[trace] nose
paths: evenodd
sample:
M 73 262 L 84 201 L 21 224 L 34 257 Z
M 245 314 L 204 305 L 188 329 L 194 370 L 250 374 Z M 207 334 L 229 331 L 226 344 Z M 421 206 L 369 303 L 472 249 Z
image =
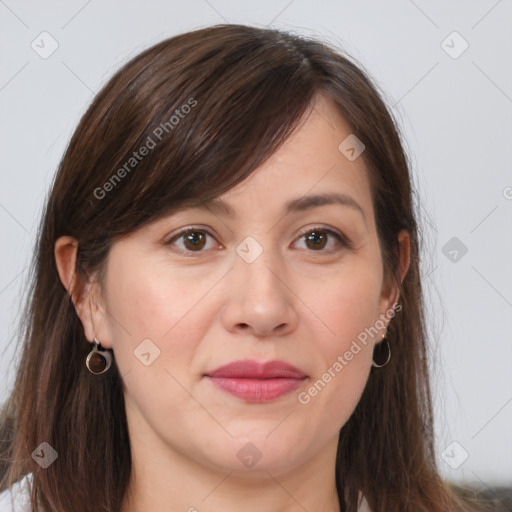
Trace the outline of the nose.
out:
M 295 306 L 297 300 L 287 280 L 283 265 L 279 265 L 264 253 L 256 261 L 249 263 L 240 258 L 236 259 L 233 270 L 229 274 L 229 281 L 227 285 L 227 292 L 228 297 L 222 311 L 222 322 L 228 331 L 237 334 L 250 334 L 257 337 L 282 336 L 294 331 L 298 323 L 298 316 Z

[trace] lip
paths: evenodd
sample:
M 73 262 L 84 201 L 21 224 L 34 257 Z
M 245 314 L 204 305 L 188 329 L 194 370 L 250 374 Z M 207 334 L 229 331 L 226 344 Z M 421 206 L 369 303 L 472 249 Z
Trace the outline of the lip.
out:
M 303 381 L 307 378 L 306 374 L 292 365 L 285 362 L 276 360 L 263 363 L 252 360 L 240 360 L 225 365 L 204 375 L 218 388 L 245 401 L 255 403 L 266 403 L 277 399 L 290 393 L 302 385 Z

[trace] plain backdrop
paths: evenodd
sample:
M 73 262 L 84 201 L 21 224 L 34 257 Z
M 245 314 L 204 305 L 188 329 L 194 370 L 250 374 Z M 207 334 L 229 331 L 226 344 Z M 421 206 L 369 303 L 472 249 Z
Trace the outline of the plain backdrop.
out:
M 0 401 L 4 401 L 12 384 L 19 310 L 45 194 L 75 126 L 94 96 L 119 66 L 148 46 L 178 33 L 223 22 L 272 26 L 323 39 L 347 51 L 359 61 L 380 86 L 403 132 L 418 192 L 424 239 L 422 265 L 428 309 L 436 419 L 436 442 L 441 472 L 452 480 L 484 485 L 512 483 L 512 84 L 512 4 L 511 0 L 453 1 L 396 0 L 388 1 L 325 1 L 283 0 L 243 2 L 233 0 L 147 1 L 70 0 L 57 2 L 0 0 L 1 68 L 0 72 L 1 152 L 0 220 L 1 230 L 0 300 Z

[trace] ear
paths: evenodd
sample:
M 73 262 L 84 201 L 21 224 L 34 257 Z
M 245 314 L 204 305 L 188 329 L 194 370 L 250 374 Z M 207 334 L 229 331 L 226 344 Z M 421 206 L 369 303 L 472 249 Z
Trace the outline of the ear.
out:
M 108 328 L 107 315 L 102 296 L 101 286 L 93 277 L 87 282 L 82 282 L 76 272 L 76 261 L 78 249 L 78 242 L 75 238 L 68 236 L 62 236 L 55 242 L 54 255 L 60 280 L 70 295 L 77 314 L 83 326 L 85 337 L 92 342 L 96 336 L 104 348 L 111 348 L 111 338 Z
M 394 279 L 389 279 L 389 281 L 383 289 L 381 297 L 379 314 L 386 315 L 386 325 L 389 323 L 390 313 L 394 310 L 399 299 L 399 286 Z M 400 231 L 398 235 L 399 253 L 399 265 L 400 283 L 402 282 L 406 275 L 410 265 L 410 236 L 408 231 L 404 229 Z

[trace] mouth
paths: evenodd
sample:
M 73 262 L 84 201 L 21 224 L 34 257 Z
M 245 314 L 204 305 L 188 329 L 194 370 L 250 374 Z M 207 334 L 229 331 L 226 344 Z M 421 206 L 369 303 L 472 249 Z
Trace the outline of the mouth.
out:
M 247 402 L 256 403 L 264 403 L 276 400 L 296 390 L 308 378 L 306 374 L 297 368 L 283 361 L 270 361 L 264 364 L 253 360 L 240 360 L 225 365 L 205 374 L 212 384 L 221 390 Z

